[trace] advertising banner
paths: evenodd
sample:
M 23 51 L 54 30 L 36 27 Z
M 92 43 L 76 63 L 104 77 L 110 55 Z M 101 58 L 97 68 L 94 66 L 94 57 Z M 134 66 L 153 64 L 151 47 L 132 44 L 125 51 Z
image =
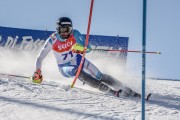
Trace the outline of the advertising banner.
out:
M 36 51 L 40 49 L 43 45 L 45 41 L 54 31 L 37 30 L 25 29 L 16 28 L 4 27 L 0 27 L 0 47 L 16 51 L 26 50 L 27 51 Z M 128 37 L 110 36 L 94 35 L 90 35 L 89 40 L 89 42 L 92 48 L 97 49 L 110 49 L 123 50 L 127 50 L 128 48 Z M 108 52 L 107 55 L 116 56 L 115 58 L 119 59 L 120 57 L 121 61 L 125 62 L 127 58 L 127 53 L 125 52 Z M 83 33 L 83 37 L 85 38 L 85 36 Z

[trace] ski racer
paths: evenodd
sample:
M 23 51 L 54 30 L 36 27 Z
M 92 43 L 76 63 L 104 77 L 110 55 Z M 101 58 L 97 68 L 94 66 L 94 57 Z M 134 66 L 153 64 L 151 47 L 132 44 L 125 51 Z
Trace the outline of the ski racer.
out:
M 46 41 L 44 46 L 40 52 L 36 60 L 36 69 L 32 77 L 32 81 L 35 83 L 41 83 L 43 79 L 43 76 L 41 72 L 41 68 L 43 59 L 47 56 L 48 53 L 52 50 L 54 55 L 56 59 L 59 70 L 65 78 L 66 77 L 72 77 L 76 76 L 76 74 L 78 67 L 79 67 L 83 52 L 84 48 L 85 39 L 83 38 L 82 37 L 81 33 L 77 30 L 73 29 L 73 25 L 71 19 L 67 17 L 62 17 L 57 20 L 57 25 L 56 29 L 57 31 L 52 34 Z M 122 95 L 127 96 L 132 95 L 136 96 L 140 95 L 138 94 L 127 87 L 124 87 L 121 82 L 117 80 L 111 76 L 106 74 L 104 74 L 93 64 L 88 60 L 85 58 L 82 68 L 82 69 L 79 75 L 78 79 L 84 83 L 100 90 L 104 92 L 108 92 L 116 96 Z M 91 48 L 89 44 L 87 47 L 87 53 L 91 52 Z

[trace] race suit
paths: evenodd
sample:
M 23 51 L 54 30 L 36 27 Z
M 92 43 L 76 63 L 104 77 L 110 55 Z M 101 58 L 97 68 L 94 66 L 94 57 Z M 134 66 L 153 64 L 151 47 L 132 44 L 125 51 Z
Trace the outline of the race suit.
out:
M 41 69 L 42 64 L 42 60 L 46 57 L 48 53 L 52 50 L 57 62 L 58 67 L 63 76 L 68 77 L 74 77 L 76 74 L 76 72 L 80 64 L 82 56 L 81 54 L 73 53 L 71 49 L 73 45 L 78 44 L 79 44 L 82 46 L 84 46 L 85 42 L 85 40 L 82 36 L 80 32 L 76 30 L 73 30 L 73 31 L 69 38 L 65 40 L 60 37 L 59 33 L 55 32 L 47 39 L 44 46 L 40 52 L 37 58 L 36 63 L 36 69 Z M 85 58 L 82 68 L 83 71 L 85 71 L 90 74 L 99 81 L 102 75 L 102 74 L 98 69 L 98 68 Z M 89 44 L 87 47 L 87 52 L 91 52 L 90 51 L 91 48 Z

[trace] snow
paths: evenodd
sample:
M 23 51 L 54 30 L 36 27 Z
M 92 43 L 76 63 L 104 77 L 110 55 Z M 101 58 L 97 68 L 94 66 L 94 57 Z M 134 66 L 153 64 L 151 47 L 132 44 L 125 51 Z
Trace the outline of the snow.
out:
M 30 81 L 26 79 L 15 78 L 13 77 L 1 76 L 0 79 L 0 107 L 0 119 L 3 120 L 137 120 L 141 119 L 141 100 L 137 98 L 133 98 L 123 97 L 118 98 L 104 93 L 101 93 L 95 90 L 90 90 L 86 85 L 76 88 L 70 89 L 70 85 L 62 85 L 61 83 L 54 81 L 46 80 L 41 84 L 35 84 Z M 179 91 L 180 87 L 180 81 L 169 81 L 161 80 L 163 81 L 148 80 L 148 83 L 151 87 L 151 91 L 154 91 L 150 101 L 146 102 L 146 118 L 149 120 L 157 120 L 155 119 L 164 120 L 178 120 L 180 117 L 180 96 Z
M 105 93 L 102 93 L 86 85 L 82 85 L 81 81 L 77 81 L 74 89 L 70 89 L 70 85 L 73 79 L 67 79 L 61 76 L 58 71 L 55 62 L 51 54 L 43 61 L 43 74 L 45 79 L 43 80 L 42 84 L 34 84 L 28 79 L 19 78 L 0 75 L 0 120 L 141 120 L 141 101 L 139 98 L 125 97 L 121 96 L 118 98 Z M 180 81 L 166 80 L 161 80 L 147 79 L 146 82 L 147 88 L 147 92 L 151 92 L 152 96 L 148 102 L 146 102 L 146 120 L 180 120 Z M 37 54 L 17 53 L 15 54 L 14 52 L 1 50 L 0 59 L 0 73 L 5 73 L 21 75 L 31 75 L 34 70 L 34 61 Z M 104 72 L 109 73 L 117 78 L 121 76 L 121 80 L 123 79 L 125 84 L 127 84 L 138 91 L 140 91 L 140 79 L 130 79 L 125 75 L 119 74 L 120 70 L 119 66 L 110 64 L 106 62 L 106 67 L 100 58 L 96 61 L 92 61 Z M 116 72 L 111 73 L 112 69 Z

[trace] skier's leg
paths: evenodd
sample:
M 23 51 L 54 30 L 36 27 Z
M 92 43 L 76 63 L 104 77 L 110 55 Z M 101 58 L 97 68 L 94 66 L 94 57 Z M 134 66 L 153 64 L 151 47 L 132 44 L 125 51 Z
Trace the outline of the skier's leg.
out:
M 84 79 L 79 78 L 81 77 L 78 78 L 82 80 L 81 81 L 85 81 L 83 82 L 90 85 L 93 87 L 93 86 L 97 88 L 101 91 L 105 91 L 108 92 L 108 91 L 114 95 L 118 96 L 118 95 L 122 90 L 117 89 L 120 87 L 121 83 L 122 82 L 116 83 L 118 82 L 114 82 L 117 80 L 110 80 L 113 79 L 112 77 L 107 75 L 108 76 L 103 75 L 100 71 L 96 66 L 86 59 L 85 60 L 85 61 L 83 65 L 83 69 L 82 70 L 81 75 L 84 76 L 88 77 L 90 79 L 88 79 L 84 77 L 82 78 Z M 118 88 L 116 89 L 114 88 L 115 85 Z M 114 86 L 112 86 L 113 84 Z M 91 80 L 93 81 L 90 81 Z M 94 85 L 95 84 L 97 85 Z
M 85 60 L 83 67 L 83 70 L 88 73 L 93 77 L 99 80 L 104 84 L 108 85 L 109 86 L 115 90 L 118 90 L 123 89 L 123 85 L 120 81 L 109 75 L 101 73 L 99 69 L 92 63 L 86 59 Z
M 109 86 L 115 85 L 115 81 L 111 76 L 107 75 L 105 77 L 105 75 L 100 78 L 100 80 L 94 77 L 82 70 L 79 75 L 78 79 L 84 83 L 94 88 L 98 89 L 103 92 L 109 92 L 114 95 L 117 96 L 123 95 L 124 96 L 129 96 L 130 94 L 129 90 L 130 92 L 131 90 L 126 87 L 124 90 L 120 89 L 119 91 L 119 89 L 116 91 L 111 89 Z M 76 74 L 77 70 L 77 66 L 69 65 L 65 65 L 60 67 L 59 68 L 60 71 L 64 77 L 74 77 Z
M 84 83 L 94 88 L 96 88 L 100 90 L 100 91 L 107 92 L 112 92 L 111 88 L 110 88 L 105 84 L 101 82 L 96 78 L 87 73 L 83 70 L 81 70 L 81 71 L 78 78 L 80 80 Z M 60 66 L 59 69 L 63 76 L 68 77 L 74 77 L 76 74 L 78 68 L 77 66 L 69 65 L 63 65 L 65 66 Z
M 99 89 L 99 90 L 104 92 L 108 92 L 113 93 L 111 94 L 118 96 L 117 91 L 112 90 L 109 86 L 102 82 L 100 80 L 102 76 L 102 74 L 96 66 L 91 63 L 91 62 L 86 59 L 85 60 L 83 66 L 78 78 L 80 80 L 84 83 L 87 84 L 92 87 Z M 77 60 L 72 61 L 69 63 L 68 64 L 58 65 L 59 66 L 59 70 L 62 74 L 63 76 L 68 77 L 73 77 L 75 76 L 81 59 L 79 58 L 83 57 L 78 55 L 76 59 Z
M 109 75 L 105 74 L 102 74 L 100 81 L 103 82 L 108 85 L 117 90 L 122 89 L 123 89 L 124 85 L 122 84 L 123 83 L 113 77 Z
M 112 89 L 105 84 L 101 82 L 97 79 L 93 77 L 89 74 L 85 72 L 82 70 L 79 75 L 78 79 L 80 80 L 84 83 L 92 87 L 99 89 L 100 91 L 107 92 L 111 90 Z
M 123 85 L 123 83 L 109 75 L 105 74 L 103 74 L 101 80 L 103 82 L 106 84 L 111 86 L 116 89 L 121 91 L 119 96 L 122 95 L 127 97 L 130 96 L 141 97 L 141 95 L 134 91 L 130 88 L 125 85 Z
M 120 95 L 128 97 L 129 96 L 141 97 L 141 95 L 134 91 L 130 88 L 125 85 L 123 85 L 123 83 L 109 75 L 105 74 L 103 74 L 100 81 L 103 82 L 108 85 L 113 87 L 115 89 L 120 91 L 122 91 L 118 93 L 120 93 L 119 96 L 122 96 Z
M 110 88 L 106 85 L 103 83 L 102 83 L 97 79 L 93 77 L 89 74 L 85 72 L 82 70 L 79 75 L 78 79 L 82 81 L 84 83 L 92 87 L 99 89 L 101 91 L 105 92 L 110 91 Z M 60 72 L 61 70 L 62 75 L 66 77 L 74 77 L 76 73 L 77 69 L 76 67 L 70 66 L 64 66 L 66 67 L 61 67 Z M 76 68 L 76 70 L 73 69 Z

